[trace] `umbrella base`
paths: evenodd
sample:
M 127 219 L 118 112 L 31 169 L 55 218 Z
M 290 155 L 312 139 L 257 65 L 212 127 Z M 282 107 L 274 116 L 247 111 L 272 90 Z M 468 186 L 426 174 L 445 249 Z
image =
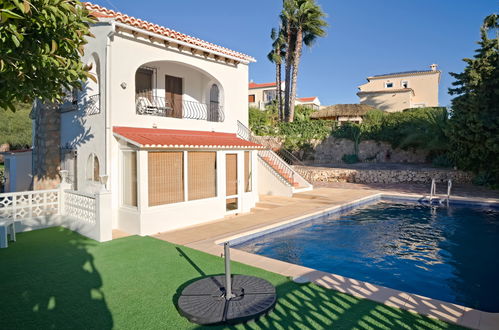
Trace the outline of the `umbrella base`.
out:
M 225 297 L 225 275 L 204 278 L 188 285 L 182 292 L 178 301 L 178 307 L 181 314 L 194 323 L 205 325 L 210 325 L 226 323 L 233 324 L 249 321 L 257 318 L 261 315 L 270 311 L 274 306 L 276 302 L 276 294 L 275 287 L 267 281 L 263 279 L 251 276 L 241 275 L 232 275 L 232 294 L 235 296 L 228 300 Z

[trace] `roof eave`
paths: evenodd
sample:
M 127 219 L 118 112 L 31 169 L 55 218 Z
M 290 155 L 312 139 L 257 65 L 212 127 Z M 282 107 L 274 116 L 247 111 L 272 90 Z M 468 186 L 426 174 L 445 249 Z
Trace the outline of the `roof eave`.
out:
M 246 56 L 242 58 L 231 55 L 225 54 L 221 52 L 213 50 L 209 48 L 196 45 L 183 41 L 156 33 L 121 22 L 113 18 L 114 25 L 122 28 L 130 30 L 133 32 L 141 33 L 151 37 L 163 40 L 170 42 L 193 49 L 201 50 L 201 51 L 210 53 L 214 55 L 230 59 L 245 64 L 253 63 L 256 62 L 256 59 L 250 56 Z

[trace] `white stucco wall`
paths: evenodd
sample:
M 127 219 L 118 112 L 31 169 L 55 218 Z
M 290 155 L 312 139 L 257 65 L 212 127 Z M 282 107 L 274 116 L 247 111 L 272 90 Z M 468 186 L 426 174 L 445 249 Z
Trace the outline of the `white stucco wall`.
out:
M 227 214 L 225 210 L 225 158 L 218 160 L 218 197 L 209 199 L 148 208 L 147 203 L 147 150 L 138 151 L 138 194 L 139 206 L 135 208 L 123 207 L 121 203 L 121 148 L 130 146 L 114 137 L 111 129 L 115 126 L 192 130 L 237 133 L 237 120 L 248 126 L 248 102 L 247 95 L 248 65 L 243 63 L 235 64 L 202 56 L 157 42 L 153 43 L 147 38 L 119 32 L 113 35 L 111 25 L 103 21 L 91 28 L 95 38 L 89 39 L 83 59 L 85 63 L 94 62 L 94 69 L 98 78 L 98 84 L 89 82 L 86 89 L 89 95 L 100 93 L 100 114 L 87 116 L 80 110 L 61 113 L 61 147 L 77 149 L 77 166 L 78 190 L 90 192 L 100 189 L 99 185 L 86 180 L 88 157 L 92 154 L 97 155 L 100 165 L 100 174 L 109 176 L 107 187 L 112 194 L 110 207 L 113 227 L 134 234 L 144 235 L 192 225 L 224 217 Z M 135 104 L 135 72 L 142 65 L 156 68 L 157 76 L 157 96 L 164 95 L 165 74 L 183 78 L 184 100 L 208 103 L 211 84 L 216 83 L 220 89 L 220 103 L 226 116 L 224 122 L 211 122 L 204 120 L 169 118 L 136 114 Z M 256 153 L 253 152 L 254 179 L 252 192 L 244 194 L 242 180 L 239 185 L 240 208 L 237 212 L 248 212 L 258 200 L 257 164 Z M 243 151 L 236 151 L 239 155 L 239 173 L 244 173 Z M 224 151 L 218 151 L 218 158 L 223 157 Z
M 252 192 L 244 192 L 244 150 L 234 151 L 217 151 L 217 196 L 210 198 L 149 207 L 147 196 L 147 171 L 139 171 L 139 202 L 137 208 L 118 206 L 118 220 L 114 227 L 126 232 L 141 235 L 148 235 L 200 224 L 222 218 L 227 215 L 226 206 L 226 193 L 225 176 L 226 172 L 225 155 L 229 153 L 238 155 L 238 184 L 239 208 L 236 213 L 248 213 L 258 200 L 258 189 L 257 156 L 254 150 L 251 155 L 253 167 L 252 186 Z M 138 157 L 139 167 L 147 169 L 147 151 L 141 151 Z
M 32 151 L 17 152 L 5 153 L 4 160 L 6 165 L 5 172 L 6 178 L 5 187 L 5 192 L 15 192 L 31 190 L 32 184 Z
M 92 64 L 92 72 L 97 79 L 97 84 L 89 79 L 84 87 L 84 91 L 79 94 L 79 98 L 85 98 L 99 93 L 99 102 L 100 114 L 86 115 L 83 108 L 79 107 L 77 110 L 61 113 L 61 147 L 66 148 L 72 148 L 77 150 L 77 169 L 76 173 L 78 190 L 88 192 L 93 192 L 100 188 L 97 184 L 86 180 L 87 166 L 87 161 L 91 153 L 94 154 L 99 158 L 100 174 L 105 174 L 109 172 L 106 169 L 107 164 L 106 149 L 106 101 L 105 103 L 106 92 L 105 88 L 106 82 L 106 47 L 107 35 L 111 30 L 110 26 L 106 24 L 98 24 L 92 27 L 92 32 L 96 38 L 88 38 L 88 43 L 85 47 L 85 54 L 82 60 L 85 64 Z

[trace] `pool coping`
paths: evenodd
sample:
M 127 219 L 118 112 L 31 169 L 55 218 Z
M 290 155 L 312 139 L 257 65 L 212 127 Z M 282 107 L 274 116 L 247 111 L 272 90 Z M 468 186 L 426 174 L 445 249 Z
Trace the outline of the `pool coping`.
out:
M 312 282 L 320 286 L 348 294 L 359 298 L 368 299 L 392 307 L 398 308 L 447 322 L 474 329 L 481 329 L 486 330 L 499 329 L 499 313 L 491 313 L 431 298 L 357 280 L 270 258 L 235 249 L 231 249 L 232 260 L 246 264 L 292 278 L 297 282 Z M 406 194 L 391 192 L 376 192 L 369 196 L 353 200 L 343 204 L 330 207 L 322 207 L 318 210 L 301 215 L 285 218 L 281 221 L 270 225 L 266 225 L 236 233 L 223 235 L 188 244 L 186 246 L 211 254 L 220 256 L 224 253 L 221 244 L 228 241 L 236 244 L 289 227 L 294 226 L 320 216 L 325 216 L 346 211 L 366 204 L 384 199 L 407 201 L 420 201 L 423 196 L 416 194 Z M 449 202 L 452 204 L 499 207 L 498 199 L 453 197 Z

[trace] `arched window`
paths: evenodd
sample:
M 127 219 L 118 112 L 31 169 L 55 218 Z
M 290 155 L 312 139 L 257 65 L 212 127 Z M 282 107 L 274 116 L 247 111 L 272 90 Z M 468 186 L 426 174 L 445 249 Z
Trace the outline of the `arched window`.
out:
M 218 122 L 219 120 L 219 115 L 221 108 L 220 109 L 219 94 L 219 87 L 215 84 L 214 83 L 211 87 L 210 92 L 210 108 L 208 113 L 207 120 L 210 121 Z
M 87 179 L 88 181 L 99 182 L 100 176 L 100 169 L 98 157 L 95 154 L 91 153 L 87 161 Z

